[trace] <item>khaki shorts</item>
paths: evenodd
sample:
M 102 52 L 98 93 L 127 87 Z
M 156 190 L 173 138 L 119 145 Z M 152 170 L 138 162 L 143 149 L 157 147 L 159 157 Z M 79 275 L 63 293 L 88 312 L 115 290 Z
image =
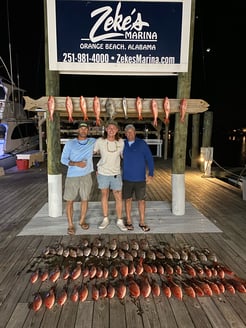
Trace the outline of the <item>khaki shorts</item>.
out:
M 79 195 L 81 199 L 82 200 L 84 201 L 89 199 L 92 186 L 92 179 L 91 174 L 87 174 L 89 175 L 78 177 L 66 177 L 65 183 L 64 194 L 64 200 L 68 201 L 72 201 L 76 200 Z

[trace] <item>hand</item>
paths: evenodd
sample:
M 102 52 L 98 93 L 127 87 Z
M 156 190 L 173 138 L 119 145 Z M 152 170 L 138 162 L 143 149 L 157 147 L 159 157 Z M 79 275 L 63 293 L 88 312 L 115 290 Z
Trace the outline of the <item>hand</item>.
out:
M 152 176 L 147 176 L 146 179 L 146 184 L 150 184 L 152 182 L 153 178 Z
M 86 160 L 82 160 L 84 161 L 77 162 L 77 166 L 81 167 L 82 168 L 86 167 L 87 163 Z
M 87 161 L 85 160 L 77 162 L 71 161 L 70 160 L 69 165 L 72 166 L 77 166 L 82 168 L 86 167 L 87 163 Z

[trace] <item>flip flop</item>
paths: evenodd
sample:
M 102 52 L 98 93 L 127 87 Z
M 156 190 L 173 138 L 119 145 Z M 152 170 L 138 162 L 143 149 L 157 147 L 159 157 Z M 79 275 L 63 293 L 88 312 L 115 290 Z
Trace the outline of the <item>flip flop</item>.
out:
M 128 230 L 134 230 L 134 228 L 132 224 L 130 224 L 126 223 L 125 226 L 126 226 Z
M 80 223 L 81 228 L 84 230 L 88 230 L 89 229 L 89 225 L 87 223 L 83 222 L 84 223 Z
M 69 235 L 74 235 L 75 233 L 75 229 L 73 225 L 72 227 L 68 227 L 67 232 Z
M 139 224 L 139 227 L 145 232 L 149 231 L 150 229 L 147 225 L 143 225 Z

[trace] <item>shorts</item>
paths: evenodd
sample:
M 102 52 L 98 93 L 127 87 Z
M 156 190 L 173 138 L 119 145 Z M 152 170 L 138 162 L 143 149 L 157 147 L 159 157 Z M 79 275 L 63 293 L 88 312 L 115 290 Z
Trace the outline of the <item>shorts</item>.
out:
M 123 199 L 127 199 L 131 198 L 135 195 L 136 200 L 145 200 L 146 198 L 146 183 L 145 181 L 135 182 L 124 180 L 123 182 L 122 195 Z
M 97 176 L 98 188 L 101 189 L 108 189 L 112 190 L 121 191 L 122 189 L 122 179 L 121 174 L 116 175 L 112 176 L 107 176 L 99 174 Z
M 82 201 L 90 200 L 89 199 L 92 186 L 92 180 L 91 173 L 85 176 L 75 177 L 66 177 L 65 183 L 64 194 L 64 200 L 68 201 L 72 201 L 76 200 L 76 199 L 79 195 Z

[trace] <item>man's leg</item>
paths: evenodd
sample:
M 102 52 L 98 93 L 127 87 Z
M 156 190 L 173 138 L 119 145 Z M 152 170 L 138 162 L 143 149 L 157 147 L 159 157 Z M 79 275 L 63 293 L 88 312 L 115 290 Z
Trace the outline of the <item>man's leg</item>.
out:
M 139 200 L 138 203 L 138 208 L 140 221 L 140 225 L 145 225 L 145 200 Z
M 99 226 L 99 229 L 104 229 L 109 225 L 108 212 L 108 205 L 109 189 L 101 189 L 101 203 L 103 215 L 103 220 Z
M 67 201 L 66 204 L 66 211 L 68 223 L 68 232 L 69 234 L 73 234 L 75 233 L 74 229 L 73 220 L 73 201 Z
M 82 229 L 86 230 L 90 227 L 89 226 L 85 221 L 88 208 L 88 202 L 87 200 L 85 201 L 81 201 L 81 208 L 80 221 L 80 225 Z
M 123 208 L 122 201 L 122 192 L 120 191 L 114 190 L 113 193 L 116 204 L 116 211 L 117 219 L 122 219 L 122 206 Z
M 101 203 L 103 215 L 104 217 L 108 217 L 108 201 L 109 193 L 109 189 L 101 189 Z
M 130 199 L 126 199 L 125 202 L 125 206 L 126 218 L 127 224 L 132 224 L 131 216 L 132 202 L 132 198 L 128 198 Z

